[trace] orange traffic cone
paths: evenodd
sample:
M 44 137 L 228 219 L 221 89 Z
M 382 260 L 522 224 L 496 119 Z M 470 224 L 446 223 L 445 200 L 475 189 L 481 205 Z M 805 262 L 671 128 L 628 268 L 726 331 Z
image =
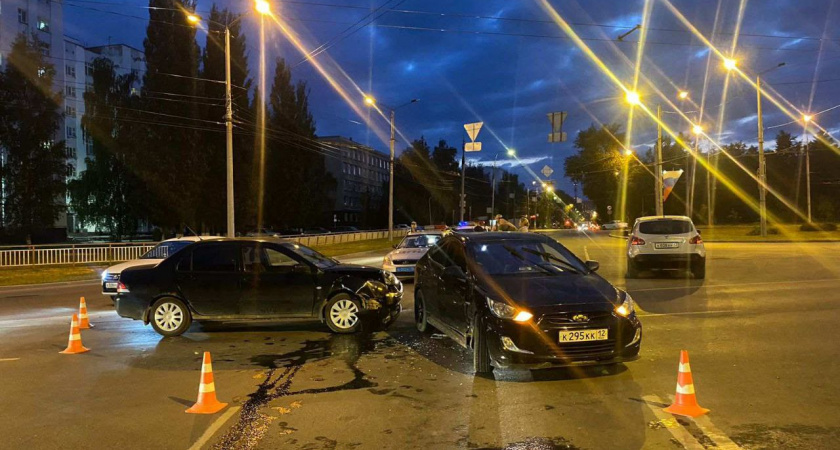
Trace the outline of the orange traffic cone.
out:
M 209 352 L 204 352 L 198 396 L 197 402 L 190 408 L 185 411 L 186 413 L 201 414 L 212 414 L 217 412 L 224 408 L 228 404 L 219 402 L 216 397 L 213 373 L 212 370 L 211 357 Z
M 74 354 L 87 352 L 90 350 L 82 345 L 77 315 L 73 314 L 72 316 L 69 340 L 67 348 L 59 353 L 66 354 Z
M 79 326 L 80 329 L 89 329 L 93 327 L 89 321 L 86 304 L 85 298 L 81 296 L 80 300 L 79 313 L 79 317 L 80 321 Z
M 678 378 L 674 403 L 663 410 L 672 414 L 686 416 L 694 418 L 706 414 L 709 410 L 701 407 L 697 403 L 689 361 L 688 351 L 682 350 L 680 354 L 680 358 Z

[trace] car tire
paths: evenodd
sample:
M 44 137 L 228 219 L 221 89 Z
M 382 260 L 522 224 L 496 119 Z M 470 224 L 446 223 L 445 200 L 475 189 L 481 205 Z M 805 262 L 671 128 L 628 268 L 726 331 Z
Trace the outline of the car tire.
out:
M 493 369 L 491 364 L 487 342 L 487 333 L 482 319 L 480 314 L 476 314 L 473 318 L 473 336 L 472 340 L 473 348 L 473 367 L 475 375 L 486 375 L 491 373 Z
M 417 329 L 421 334 L 430 335 L 435 332 L 435 328 L 427 322 L 427 310 L 425 300 L 421 291 L 417 290 L 415 293 L 414 309 L 415 325 Z
M 626 278 L 630 279 L 633 278 L 637 278 L 638 276 L 638 269 L 636 265 L 633 261 L 628 259 L 627 263 Z
M 346 293 L 342 293 L 334 296 L 328 301 L 324 311 L 324 317 L 327 324 L 333 333 L 347 334 L 354 333 L 360 330 L 362 325 L 362 314 L 363 309 L 359 300 Z
M 184 302 L 174 297 L 164 297 L 157 300 L 152 306 L 149 313 L 149 320 L 154 330 L 159 334 L 165 337 L 179 336 L 188 330 L 192 321 L 191 312 Z
M 693 276 L 697 279 L 705 279 L 705 271 L 706 273 L 705 263 L 701 263 L 700 265 L 692 267 L 692 272 Z

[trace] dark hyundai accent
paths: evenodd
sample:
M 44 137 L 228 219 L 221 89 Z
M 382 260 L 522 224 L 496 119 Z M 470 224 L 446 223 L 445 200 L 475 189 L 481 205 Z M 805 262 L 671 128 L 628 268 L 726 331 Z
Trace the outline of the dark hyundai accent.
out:
M 599 264 L 594 261 L 583 262 L 558 242 L 537 233 L 485 233 L 454 234 L 443 239 L 418 262 L 415 277 L 415 321 L 419 332 L 430 333 L 436 328 L 472 351 L 475 373 L 486 373 L 496 368 L 534 369 L 575 365 L 618 363 L 637 359 L 640 349 L 642 326 L 636 315 L 632 298 L 595 273 Z
M 121 273 L 115 305 L 120 316 L 144 321 L 164 336 L 176 336 L 185 332 L 193 321 L 235 321 L 289 319 L 321 319 L 336 333 L 350 333 L 360 330 L 364 323 L 388 326 L 395 321 L 401 309 L 402 285 L 391 273 L 377 268 L 341 263 L 305 246 L 274 238 L 246 238 L 203 241 L 187 246 L 152 268 L 130 268 Z

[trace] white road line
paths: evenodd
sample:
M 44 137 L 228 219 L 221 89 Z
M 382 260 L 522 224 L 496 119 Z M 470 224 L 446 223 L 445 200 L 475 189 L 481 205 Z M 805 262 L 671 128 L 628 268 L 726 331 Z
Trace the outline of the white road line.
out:
M 683 445 L 686 450 L 705 450 L 704 446 L 681 425 L 671 426 L 667 426 L 663 427 L 670 432 L 676 441 Z M 674 417 L 670 414 L 665 412 L 656 405 L 665 403 L 657 396 L 651 395 L 641 397 L 645 403 L 661 423 L 665 424 L 674 422 Z
M 670 290 L 685 290 L 694 288 L 703 289 L 719 288 L 738 287 L 757 285 L 773 285 L 773 286 L 789 284 L 802 284 L 813 283 L 840 282 L 840 278 L 831 278 L 829 279 L 805 280 L 782 281 L 770 282 L 754 282 L 742 283 L 702 285 L 688 285 L 665 287 L 650 288 L 630 289 L 633 292 L 661 291 Z
M 230 407 L 226 412 L 210 425 L 210 426 L 188 450 L 200 450 L 213 436 L 224 424 L 229 418 L 239 411 L 240 406 Z
M 0 358 L 0 362 L 5 362 L 16 361 L 20 359 L 21 358 Z
M 704 415 L 693 419 L 696 424 L 703 432 L 705 434 L 713 440 L 719 449 L 728 450 L 736 450 L 741 448 L 712 423 L 708 416 Z
M 667 313 L 646 313 L 638 314 L 639 317 L 646 317 L 669 316 L 692 315 L 711 314 L 719 314 L 739 312 L 742 310 L 714 310 L 712 311 L 699 311 L 689 312 Z M 636 306 L 637 310 L 641 310 L 640 309 L 637 304 Z
M 585 260 L 590 260 L 590 256 L 588 250 L 588 246 L 584 246 L 584 250 Z

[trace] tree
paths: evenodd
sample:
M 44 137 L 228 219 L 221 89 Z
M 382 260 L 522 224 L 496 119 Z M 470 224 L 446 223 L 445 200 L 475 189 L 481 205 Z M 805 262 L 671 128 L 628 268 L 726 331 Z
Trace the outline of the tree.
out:
M 81 223 L 90 224 L 107 230 L 114 239 L 119 240 L 124 236 L 133 234 L 145 213 L 141 210 L 143 189 L 132 168 L 145 149 L 139 144 L 142 129 L 135 122 L 140 114 L 136 111 L 141 100 L 131 92 L 136 79 L 132 74 L 117 76 L 112 62 L 104 57 L 93 61 L 93 89 L 84 93 L 85 114 L 82 120 L 82 127 L 90 138 L 90 145 L 85 159 L 86 167 L 78 179 L 71 181 L 68 185 L 72 206 Z
M 240 16 L 213 4 L 207 23 L 208 30 L 202 60 L 201 79 L 225 81 L 225 59 L 224 24 L 229 24 L 232 97 L 232 106 L 237 123 L 234 132 L 234 190 L 235 204 L 239 210 L 235 212 L 235 222 L 241 225 L 255 222 L 255 212 L 248 207 L 255 195 L 253 184 L 249 183 L 254 149 L 254 134 L 253 117 L 249 110 L 250 105 L 248 96 L 252 83 L 250 78 L 245 34 L 241 30 Z M 200 213 L 201 220 L 211 231 L 226 231 L 226 137 L 224 133 L 206 133 L 204 137 L 204 149 L 207 162 L 207 174 L 203 181 L 203 207 Z M 203 120 L 222 122 L 226 113 L 225 102 L 225 86 L 220 83 L 205 82 L 203 93 Z
M 598 214 L 602 217 L 608 217 L 607 206 L 612 206 L 616 210 L 619 192 L 619 176 L 621 172 L 623 163 L 620 142 L 624 142 L 624 135 L 620 130 L 620 124 L 611 124 L 597 127 L 593 124 L 588 129 L 580 131 L 575 141 L 574 145 L 577 150 L 577 154 L 567 157 L 565 161 L 565 172 L 566 176 L 583 185 L 583 194 L 595 203 Z
M 64 200 L 69 169 L 64 140 L 54 140 L 59 129 L 61 94 L 52 91 L 55 72 L 54 67 L 46 59 L 46 44 L 35 37 L 22 34 L 15 39 L 8 55 L 4 70 L 0 75 L 0 134 L 6 161 L 1 173 L 5 187 L 4 213 L 6 226 L 22 231 L 30 242 L 33 232 L 54 226 L 61 212 L 65 209 Z
M 195 0 L 149 0 L 150 18 L 144 43 L 146 63 L 146 71 L 143 81 L 143 118 L 147 124 L 144 157 L 138 161 L 137 171 L 148 191 L 145 197 L 152 222 L 181 231 L 184 225 L 197 226 L 203 205 L 201 192 L 206 175 L 206 153 L 203 148 L 202 135 L 209 133 L 224 133 L 223 125 L 206 123 L 200 116 L 201 105 L 196 101 L 207 82 L 198 79 L 199 49 L 195 39 L 196 29 L 186 24 L 185 11 L 195 10 Z

